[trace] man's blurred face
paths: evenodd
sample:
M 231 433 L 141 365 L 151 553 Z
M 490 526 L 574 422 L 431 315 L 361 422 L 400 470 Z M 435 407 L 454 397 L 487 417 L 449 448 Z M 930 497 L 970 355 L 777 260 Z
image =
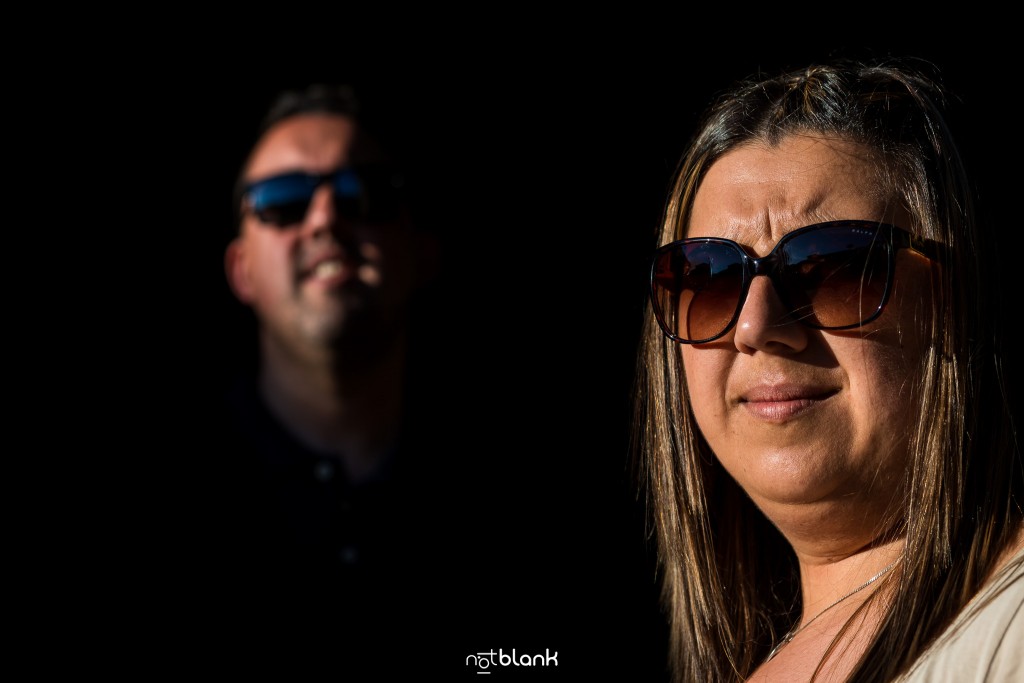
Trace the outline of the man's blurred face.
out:
M 276 124 L 259 140 L 250 157 L 244 176 L 252 189 L 244 198 L 240 234 L 226 250 L 227 277 L 238 299 L 252 307 L 263 328 L 263 338 L 299 354 L 303 349 L 336 346 L 348 338 L 387 335 L 400 327 L 417 277 L 414 235 L 404 212 L 367 212 L 367 201 L 376 195 L 359 190 L 370 184 L 389 181 L 360 172 L 365 166 L 386 161 L 361 134 L 352 118 L 336 114 L 310 113 L 293 116 Z

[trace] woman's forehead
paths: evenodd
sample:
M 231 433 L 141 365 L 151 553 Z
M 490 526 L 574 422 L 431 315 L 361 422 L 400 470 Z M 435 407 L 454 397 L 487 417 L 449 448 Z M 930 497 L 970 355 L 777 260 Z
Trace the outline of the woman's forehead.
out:
M 886 188 L 885 178 L 868 146 L 846 140 L 808 135 L 789 135 L 774 145 L 757 142 L 747 143 L 724 154 L 709 167 L 694 196 L 687 232 L 688 237 L 707 236 L 724 237 L 747 243 L 774 243 L 784 234 L 809 224 L 845 219 L 897 221 L 899 203 Z

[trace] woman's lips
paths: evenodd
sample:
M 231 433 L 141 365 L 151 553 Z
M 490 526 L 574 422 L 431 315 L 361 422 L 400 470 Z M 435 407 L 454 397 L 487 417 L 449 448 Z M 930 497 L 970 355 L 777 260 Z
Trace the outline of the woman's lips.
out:
M 782 423 L 818 406 L 836 394 L 839 390 L 815 386 L 787 385 L 772 385 L 752 388 L 740 396 L 738 403 L 753 416 L 763 421 L 777 423 Z

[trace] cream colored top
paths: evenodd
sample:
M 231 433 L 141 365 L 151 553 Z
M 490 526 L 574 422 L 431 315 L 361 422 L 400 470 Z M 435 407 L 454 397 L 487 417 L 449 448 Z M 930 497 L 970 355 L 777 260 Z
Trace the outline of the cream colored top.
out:
M 1024 553 L 1018 553 L 1009 563 L 976 597 L 958 617 L 951 627 L 924 653 L 908 674 L 898 679 L 899 683 L 1024 683 Z

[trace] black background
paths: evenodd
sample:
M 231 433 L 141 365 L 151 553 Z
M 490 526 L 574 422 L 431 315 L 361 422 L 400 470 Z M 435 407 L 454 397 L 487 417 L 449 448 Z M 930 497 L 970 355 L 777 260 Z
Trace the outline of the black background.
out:
M 424 663 L 424 672 L 466 675 L 465 655 L 490 649 L 559 650 L 558 669 L 530 672 L 530 679 L 583 680 L 600 671 L 632 672 L 631 680 L 661 680 L 666 636 L 657 608 L 654 569 L 628 464 L 630 392 L 645 295 L 645 268 L 673 168 L 703 108 L 716 91 L 759 69 L 770 72 L 832 55 L 912 55 L 936 63 L 956 97 L 953 116 L 985 219 L 999 222 L 1003 261 L 993 265 L 993 278 L 1008 270 L 1023 240 L 1012 201 L 1019 196 L 1014 172 L 1020 143 L 1005 92 L 1016 70 L 993 51 L 999 40 L 969 51 L 943 36 L 890 28 L 854 38 L 821 35 L 738 37 L 722 26 L 693 38 L 692 26 L 651 19 L 650 28 L 629 35 L 577 25 L 559 31 L 508 25 L 502 30 L 396 32 L 380 23 L 370 32 L 339 24 L 337 36 L 305 38 L 290 22 L 238 26 L 223 32 L 184 32 L 174 41 L 142 46 L 138 75 L 120 80 L 146 101 L 137 112 L 123 109 L 127 166 L 139 176 L 139 285 L 125 287 L 152 297 L 149 307 L 130 306 L 133 332 L 121 357 L 133 386 L 124 431 L 160 464 L 155 477 L 175 484 L 157 515 L 176 541 L 168 546 L 147 526 L 144 542 L 154 541 L 155 563 L 141 568 L 143 586 L 174 584 L 173 562 L 162 563 L 161 552 L 180 553 L 183 530 L 197 523 L 187 512 L 191 472 L 174 466 L 175 451 L 201 452 L 208 399 L 250 351 L 247 317 L 232 299 L 223 277 L 223 247 L 232 222 L 231 188 L 264 110 L 278 90 L 314 82 L 348 82 L 404 136 L 432 191 L 429 213 L 442 232 L 444 261 L 428 348 L 450 366 L 448 385 L 438 388 L 437 400 L 448 402 L 466 472 L 460 486 L 480 508 L 466 510 L 489 535 L 466 540 L 499 549 L 471 571 L 495 576 L 490 593 L 457 597 L 463 622 L 450 629 L 440 614 L 436 631 L 396 635 L 396 657 L 405 637 L 428 641 L 436 657 Z M 152 624 L 175 610 L 157 598 L 141 617 Z M 128 496 L 149 510 L 149 484 L 132 481 Z M 1007 370 L 1015 385 L 1022 371 L 1012 357 Z

